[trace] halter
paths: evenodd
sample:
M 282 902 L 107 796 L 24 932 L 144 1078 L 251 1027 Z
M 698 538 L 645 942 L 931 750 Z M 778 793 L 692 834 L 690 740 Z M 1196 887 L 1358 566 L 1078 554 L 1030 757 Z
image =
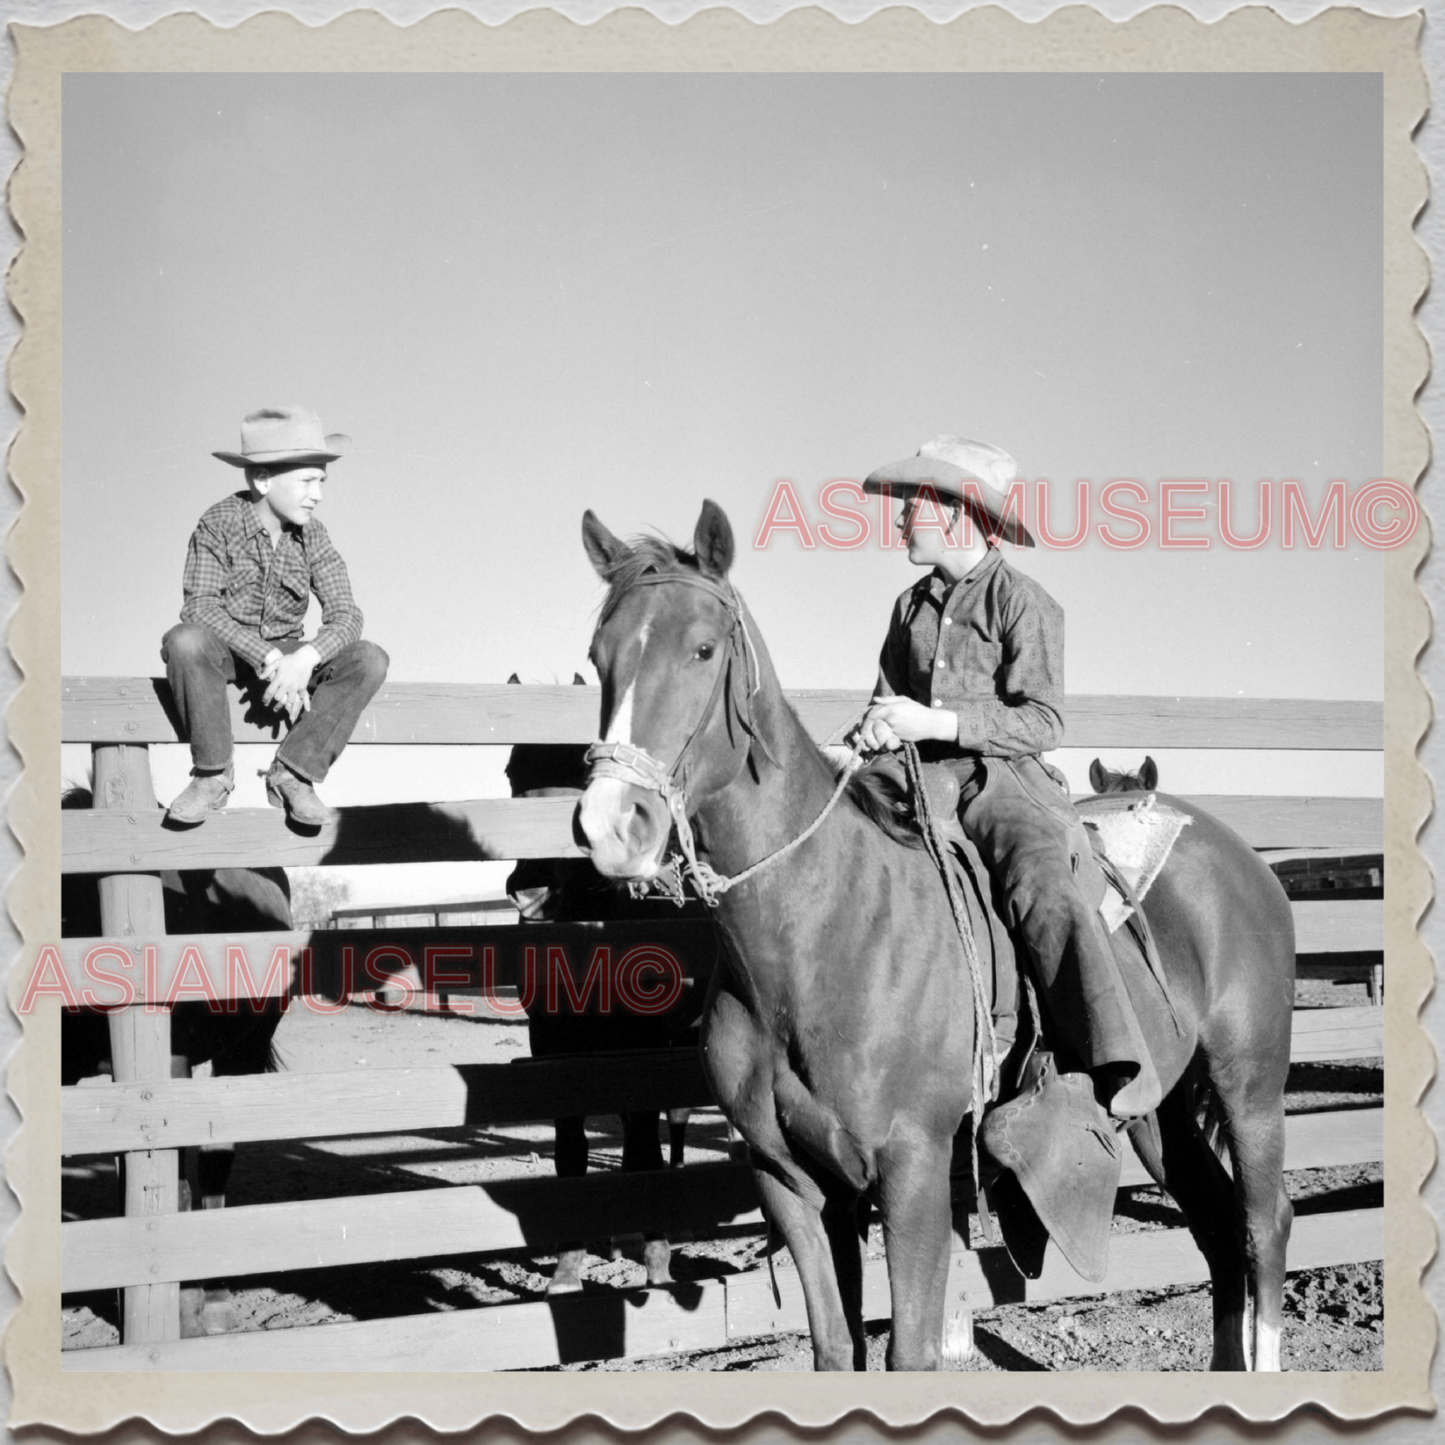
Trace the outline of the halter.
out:
M 761 673 L 741 599 L 730 583 L 719 585 L 702 576 L 685 573 L 652 573 L 639 578 L 634 587 L 676 583 L 701 590 L 723 604 L 732 619 L 726 644 L 728 655 L 720 666 L 711 693 L 699 719 L 670 767 L 651 756 L 645 749 L 623 742 L 597 741 L 590 745 L 585 756 L 593 778 L 611 777 L 657 794 L 667 805 L 680 850 L 670 855 L 667 870 L 653 879 L 629 882 L 629 891 L 640 898 L 651 891 L 669 898 L 680 907 L 685 903 L 684 877 L 690 877 L 697 894 L 709 906 L 716 907 L 721 895 L 802 844 L 818 828 L 842 792 L 852 769 L 845 769 L 830 800 L 807 830 L 782 848 L 733 877 L 722 876 L 697 855 L 687 792 L 691 754 L 717 707 L 735 660 L 740 657 L 746 669 L 745 711 L 740 711 L 737 720 L 755 744 L 775 763 L 751 717 L 751 700 L 761 688 Z M 746 751 L 737 771 L 724 787 L 731 785 L 746 764 Z

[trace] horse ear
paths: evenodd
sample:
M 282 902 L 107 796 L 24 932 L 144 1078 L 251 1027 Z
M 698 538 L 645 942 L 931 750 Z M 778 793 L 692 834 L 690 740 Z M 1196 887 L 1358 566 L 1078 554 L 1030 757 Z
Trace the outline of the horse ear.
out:
M 586 686 L 586 681 L 582 674 L 579 672 L 574 671 L 573 685 Z
M 611 533 L 590 509 L 584 513 L 582 528 L 584 546 L 595 569 L 604 580 L 608 580 L 615 569 L 630 553 L 630 548 Z
M 1140 771 L 1140 780 L 1145 791 L 1152 791 L 1156 790 L 1158 779 L 1158 769 L 1152 757 L 1146 756 Z
M 520 680 L 519 676 L 515 671 L 507 678 L 507 685 L 520 685 Z
M 1090 765 L 1088 777 L 1095 793 L 1102 793 L 1107 790 L 1109 779 L 1108 772 L 1103 767 L 1100 759 L 1095 758 Z
M 735 554 L 734 538 L 731 526 L 721 508 L 712 500 L 705 500 L 694 534 L 694 551 L 704 570 L 720 577 L 725 577 L 730 570 Z

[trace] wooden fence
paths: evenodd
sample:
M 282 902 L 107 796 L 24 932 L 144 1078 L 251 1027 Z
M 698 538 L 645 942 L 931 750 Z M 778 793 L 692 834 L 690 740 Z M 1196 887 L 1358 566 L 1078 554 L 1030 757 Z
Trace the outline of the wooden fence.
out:
M 179 1340 L 180 1281 L 549 1246 L 578 1234 L 695 1230 L 758 1221 L 755 1190 L 744 1166 L 720 1162 L 659 1174 L 532 1180 L 179 1213 L 178 1150 L 189 1145 L 443 1129 L 711 1103 L 695 1053 L 678 1051 L 480 1066 L 172 1080 L 168 1012 L 153 1008 L 183 972 L 192 998 L 203 979 L 218 1000 L 335 990 L 370 959 L 375 979 L 414 961 L 450 994 L 517 984 L 528 948 L 583 959 L 601 942 L 619 959 L 638 942 L 665 945 L 697 980 L 712 966 L 714 942 L 706 923 L 362 929 L 210 937 L 201 950 L 165 938 L 158 869 L 539 857 L 573 855 L 570 799 L 507 800 L 349 808 L 317 835 L 292 833 L 276 809 L 231 809 L 188 833 L 164 830 L 151 786 L 147 744 L 179 740 L 161 680 L 67 678 L 62 689 L 62 741 L 94 745 L 95 809 L 62 814 L 63 871 L 100 874 L 104 940 L 68 940 L 59 956 L 75 986 L 94 985 L 96 969 L 131 980 L 136 1003 L 111 1017 L 114 1082 L 62 1090 L 62 1154 L 125 1154 L 125 1216 L 62 1225 L 62 1291 L 124 1290 L 122 1345 L 66 1352 L 65 1369 L 332 1370 L 495 1369 L 703 1348 L 806 1324 L 797 1276 L 780 1270 L 781 1307 L 763 1270 L 659 1290 L 607 1292 L 372 1322 Z M 1381 750 L 1383 714 L 1379 704 L 1258 700 L 1070 697 L 1068 746 Z M 361 719 L 352 745 L 488 745 L 589 741 L 597 726 L 596 688 L 396 685 L 385 687 Z M 967 1218 L 958 1218 L 949 1294 L 977 1306 L 1203 1280 L 1204 1262 L 1184 1230 L 1115 1236 L 1107 1279 L 1090 1287 L 1051 1253 L 1042 1279 L 1024 1282 L 999 1250 L 966 1251 Z M 1383 844 L 1381 799 L 1218 796 L 1192 799 L 1280 858 L 1376 858 Z M 1294 903 L 1301 974 L 1379 980 L 1383 932 L 1383 890 L 1350 886 L 1335 896 L 1315 889 Z M 1383 1111 L 1361 1109 L 1290 1117 L 1287 1168 L 1362 1163 L 1383 1158 Z M 1291 1269 L 1382 1258 L 1382 1210 L 1303 1214 L 1290 1240 Z M 1370 1006 L 1296 1011 L 1293 1057 L 1297 1062 L 1382 1056 L 1383 1022 L 1377 996 Z M 860 692 L 791 692 L 804 723 L 822 739 L 859 711 Z M 889 1313 L 882 1261 L 867 1266 L 864 1308 L 873 1319 Z M 235 707 L 237 741 L 272 740 Z M 1131 1160 L 1123 1185 L 1146 1182 Z

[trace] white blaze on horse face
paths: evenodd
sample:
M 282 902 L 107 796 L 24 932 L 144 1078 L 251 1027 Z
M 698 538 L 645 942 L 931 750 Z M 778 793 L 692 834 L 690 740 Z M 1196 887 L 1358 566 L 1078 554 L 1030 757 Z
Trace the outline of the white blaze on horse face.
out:
M 636 689 L 636 671 L 634 677 L 625 690 L 621 701 L 612 718 L 604 741 L 631 744 L 632 715 Z M 650 619 L 643 623 L 638 636 L 638 667 L 640 671 L 641 658 L 647 642 L 650 630 Z
M 635 679 L 628 686 L 610 724 L 604 741 L 630 743 L 631 720 L 636 683 Z
M 647 879 L 659 872 L 659 857 L 641 858 L 634 855 L 627 833 L 630 814 L 628 795 L 630 784 L 619 778 L 600 777 L 590 780 L 580 803 L 578 822 L 591 847 L 594 866 L 606 876 Z M 639 629 L 637 667 L 609 724 L 604 741 L 630 744 L 637 676 L 650 631 L 649 618 Z

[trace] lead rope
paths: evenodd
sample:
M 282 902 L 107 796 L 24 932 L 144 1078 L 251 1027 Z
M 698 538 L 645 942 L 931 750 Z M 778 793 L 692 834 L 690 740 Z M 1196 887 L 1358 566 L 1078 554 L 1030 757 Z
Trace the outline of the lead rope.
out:
M 720 875 L 704 860 L 698 858 L 692 828 L 686 816 L 686 806 L 680 793 L 674 793 L 669 801 L 683 858 L 681 867 L 675 857 L 673 865 L 678 890 L 676 895 L 665 886 L 665 895 L 680 903 L 682 867 L 686 868 L 702 901 L 714 908 L 722 895 L 785 857 L 804 843 L 818 830 L 841 797 L 861 761 L 861 750 L 855 743 L 839 775 L 832 795 L 809 827 L 787 844 L 732 877 Z
M 903 742 L 902 749 L 907 775 L 914 794 L 916 815 L 926 849 L 941 874 L 968 965 L 974 1009 L 973 1047 L 971 1065 L 973 1096 L 970 1131 L 970 1162 L 976 1199 L 979 1205 L 981 1225 L 987 1215 L 979 1180 L 978 1139 L 980 1121 L 998 1074 L 996 1038 L 972 928 L 947 856 L 946 845 L 923 785 L 920 757 L 915 743 Z

